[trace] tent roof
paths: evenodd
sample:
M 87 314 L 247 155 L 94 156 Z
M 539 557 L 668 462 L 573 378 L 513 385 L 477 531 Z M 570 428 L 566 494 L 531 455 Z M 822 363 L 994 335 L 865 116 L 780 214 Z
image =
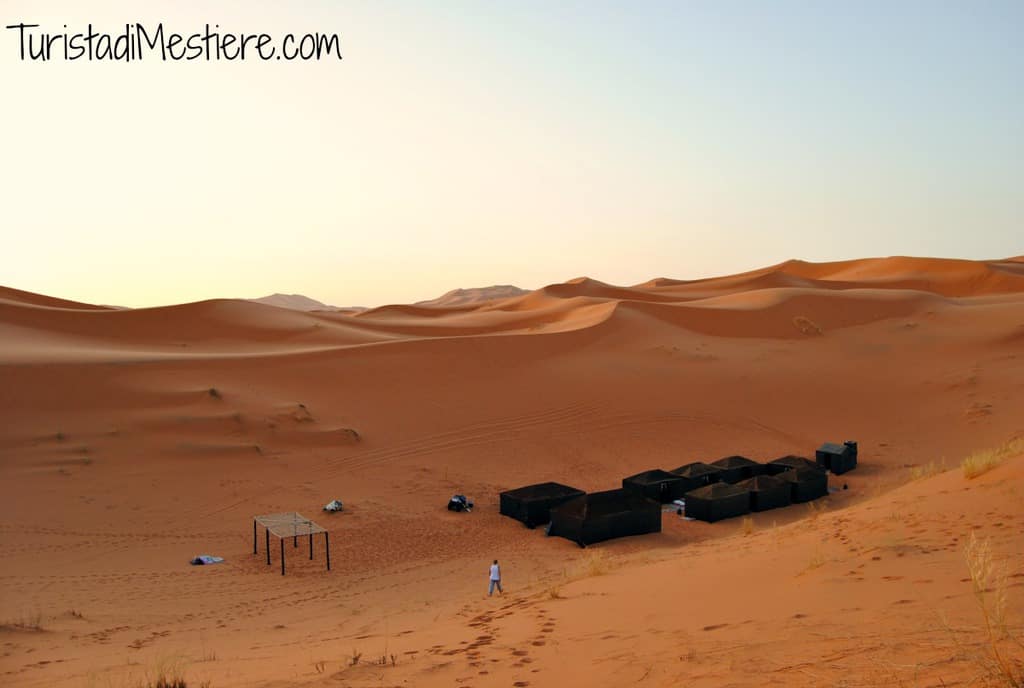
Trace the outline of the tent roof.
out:
M 843 444 L 839 444 L 826 442 L 819 447 L 818 451 L 828 453 L 840 455 L 850 451 L 849 447 Z
M 575 498 L 553 508 L 551 512 L 574 513 L 585 518 L 590 517 L 597 517 L 631 511 L 641 507 L 652 505 L 660 509 L 660 504 L 640 495 L 636 491 L 620 488 L 606 491 L 591 493 Z
M 314 534 L 325 532 L 327 530 L 297 512 L 284 512 L 279 513 L 255 516 L 254 520 L 262 526 L 268 529 L 271 533 L 280 538 Z
M 676 474 L 659 469 L 652 469 L 628 477 L 624 479 L 626 481 L 647 484 L 657 483 L 669 481 L 673 482 L 682 480 L 682 477 Z
M 721 468 L 702 462 L 697 461 L 684 465 L 672 470 L 672 473 L 685 477 L 693 477 L 705 475 L 712 473 L 719 473 Z
M 739 486 L 726 483 L 714 483 L 686 493 L 686 499 L 693 497 L 700 499 L 716 499 L 739 495 L 748 494 L 749 490 Z
M 759 491 L 777 489 L 785 487 L 784 483 L 780 478 L 772 476 L 763 475 L 761 476 L 756 476 L 740 482 L 736 486 L 744 488 L 750 491 Z
M 779 465 L 789 466 L 793 468 L 817 468 L 818 466 L 816 462 L 804 457 L 793 455 L 786 455 L 770 461 L 769 463 Z
M 786 482 L 805 482 L 811 480 L 816 480 L 827 479 L 825 471 L 820 468 L 802 467 L 797 467 L 792 470 L 786 471 L 775 477 Z
M 571 495 L 581 495 L 585 493 L 581 490 L 555 482 L 546 482 L 513 489 L 501 493 L 502 495 L 518 499 L 541 499 Z
M 728 456 L 713 462 L 712 465 L 721 468 L 736 468 L 745 467 L 753 465 L 758 465 L 757 462 L 745 457 L 737 455 Z

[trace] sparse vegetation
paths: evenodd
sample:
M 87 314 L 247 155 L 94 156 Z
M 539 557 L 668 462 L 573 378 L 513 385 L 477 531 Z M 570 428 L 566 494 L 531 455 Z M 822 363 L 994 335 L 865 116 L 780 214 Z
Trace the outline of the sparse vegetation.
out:
M 22 615 L 15 619 L 9 620 L 0 625 L 0 629 L 29 632 L 42 632 L 44 629 L 42 623 L 42 614 L 38 609 L 30 613 Z
M 740 532 L 745 536 L 751 535 L 754 531 L 754 523 L 752 517 L 748 516 L 744 516 L 741 521 L 740 528 Z
M 223 398 L 221 393 L 216 387 L 212 387 L 207 391 L 210 397 L 218 400 Z
M 1024 636 L 1010 628 L 1006 617 L 1008 588 L 1007 574 L 1004 568 L 996 564 L 990 540 L 980 540 L 971 532 L 964 547 L 964 555 L 970 577 L 973 593 L 984 622 L 984 636 L 982 640 L 982 651 L 978 660 L 991 685 L 996 685 L 1017 688 L 1024 686 Z
M 820 335 L 824 333 L 821 327 L 811 319 L 804 316 L 795 316 L 792 321 L 795 327 L 803 334 L 811 336 Z
M 350 658 L 350 666 L 357 666 L 362 656 L 362 654 L 358 652 L 353 648 L 351 657 Z
M 1024 438 L 1016 438 L 997 447 L 973 452 L 962 461 L 962 467 L 965 478 L 973 479 L 991 470 L 1001 464 L 1008 458 L 1017 454 L 1024 453 Z
M 937 462 L 933 460 L 919 466 L 915 466 L 910 469 L 910 474 L 911 480 L 917 480 L 933 476 L 946 471 L 947 469 L 945 458 Z

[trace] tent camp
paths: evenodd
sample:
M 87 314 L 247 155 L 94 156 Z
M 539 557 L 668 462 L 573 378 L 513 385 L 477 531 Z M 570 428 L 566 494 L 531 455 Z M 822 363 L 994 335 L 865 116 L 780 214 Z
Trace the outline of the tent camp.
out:
M 819 467 L 800 467 L 785 472 L 776 477 L 789 485 L 792 503 L 803 503 L 828 495 L 828 481 L 826 472 Z
M 585 494 L 582 490 L 554 482 L 547 482 L 514 489 L 500 493 L 499 500 L 500 513 L 520 521 L 530 528 L 548 523 L 550 519 L 550 511 L 552 507 Z
M 798 468 L 812 468 L 820 470 L 820 466 L 816 462 L 806 458 L 794 455 L 786 455 L 765 464 L 766 473 L 769 475 L 777 475 L 786 471 Z
M 661 531 L 661 507 L 659 503 L 631 490 L 619 489 L 588 494 L 571 500 L 551 509 L 551 520 L 548 530 L 548 535 L 564 537 L 577 543 L 582 547 L 613 538 Z
M 727 483 L 734 484 L 761 474 L 765 471 L 763 465 L 742 456 L 732 455 L 715 461 L 710 464 L 720 470 L 720 480 Z
M 684 465 L 669 471 L 683 478 L 685 485 L 684 493 L 712 483 L 719 482 L 721 470 L 718 468 L 702 462 L 693 462 Z
M 755 512 L 788 506 L 791 501 L 791 489 L 788 483 L 777 477 L 762 475 L 748 479 L 736 485 L 746 489 L 750 492 L 750 509 Z
M 685 495 L 685 515 L 691 518 L 711 522 L 746 514 L 750 512 L 750 498 L 748 489 L 725 483 L 715 483 L 690 492 Z
M 659 469 L 653 469 L 622 479 L 622 487 L 636 492 L 663 504 L 667 504 L 683 496 L 687 490 L 687 481 L 675 474 Z
M 838 475 L 854 469 L 857 464 L 857 443 L 853 441 L 846 441 L 841 445 L 833 443 L 824 443 L 816 452 L 816 460 L 818 464 L 834 474 Z

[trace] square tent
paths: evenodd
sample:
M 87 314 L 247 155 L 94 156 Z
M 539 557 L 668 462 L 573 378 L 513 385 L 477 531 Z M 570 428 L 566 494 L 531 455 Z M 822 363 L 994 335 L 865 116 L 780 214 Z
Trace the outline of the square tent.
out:
M 748 490 L 739 486 L 725 483 L 715 483 L 690 492 L 685 495 L 685 516 L 710 522 L 747 514 L 750 510 L 750 498 Z
M 824 443 L 816 452 L 816 460 L 818 464 L 834 474 L 838 475 L 854 469 L 857 464 L 857 443 L 853 441 L 847 441 L 842 444 Z
M 791 502 L 791 489 L 788 483 L 776 476 L 760 475 L 737 484 L 737 487 L 742 487 L 749 490 L 751 511 L 758 512 L 788 506 Z
M 818 466 L 813 468 L 795 468 L 777 476 L 790 486 L 791 498 L 792 503 L 803 503 L 828 495 L 828 481 L 826 472 Z
M 661 504 L 631 490 L 617 489 L 584 495 L 554 507 L 551 511 L 551 521 L 547 535 L 564 537 L 577 543 L 582 547 L 613 538 L 657 532 L 661 532 Z
M 699 461 L 683 465 L 670 471 L 684 479 L 686 486 L 684 493 L 720 481 L 721 469 Z
M 816 462 L 801 456 L 791 455 L 787 455 L 768 462 L 765 466 L 766 474 L 771 475 L 778 475 L 786 471 L 801 468 L 811 468 L 820 470 L 821 468 Z
M 500 493 L 499 498 L 499 510 L 501 514 L 523 522 L 529 528 L 548 523 L 550 519 L 550 509 L 569 500 L 585 495 L 584 491 L 555 482 L 547 482 L 522 487 Z
M 711 465 L 717 468 L 721 471 L 720 476 L 720 480 L 727 483 L 734 484 L 761 474 L 765 471 L 763 465 L 743 456 L 733 455 L 714 461 Z
M 265 528 L 266 558 L 267 565 L 271 565 L 270 542 L 271 533 L 280 540 L 281 569 L 281 575 L 285 575 L 285 539 L 289 537 L 293 538 L 293 547 L 298 548 L 298 537 L 308 537 L 309 547 L 309 559 L 312 560 L 314 552 L 313 536 L 320 533 L 324 534 L 326 562 L 326 569 L 330 571 L 329 534 L 327 530 L 297 512 L 285 512 L 279 513 L 255 516 L 253 522 L 253 553 L 258 555 L 258 526 Z
M 663 504 L 669 503 L 683 496 L 687 490 L 688 482 L 678 475 L 659 469 L 653 469 L 622 479 L 622 487 L 636 492 L 648 498 Z

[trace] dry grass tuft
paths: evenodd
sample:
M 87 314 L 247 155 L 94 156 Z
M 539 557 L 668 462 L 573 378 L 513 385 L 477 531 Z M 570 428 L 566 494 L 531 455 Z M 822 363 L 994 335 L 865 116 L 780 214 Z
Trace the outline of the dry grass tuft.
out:
M 1024 453 L 1024 438 L 1016 438 L 994 448 L 977 451 L 966 457 L 961 464 L 965 478 L 972 479 L 986 473 L 1002 463 L 1009 457 L 1019 454 Z
M 930 461 L 926 464 L 915 466 L 910 469 L 910 476 L 911 480 L 917 480 L 927 478 L 949 470 L 948 469 L 944 458 L 939 461 Z
M 972 530 L 964 547 L 964 555 L 972 585 L 972 592 L 982 615 L 984 624 L 981 653 L 977 659 L 988 679 L 988 684 L 1016 688 L 1024 687 L 1024 637 L 1009 626 L 1006 618 L 1008 583 L 1006 570 L 995 562 L 990 540 L 979 540 Z

